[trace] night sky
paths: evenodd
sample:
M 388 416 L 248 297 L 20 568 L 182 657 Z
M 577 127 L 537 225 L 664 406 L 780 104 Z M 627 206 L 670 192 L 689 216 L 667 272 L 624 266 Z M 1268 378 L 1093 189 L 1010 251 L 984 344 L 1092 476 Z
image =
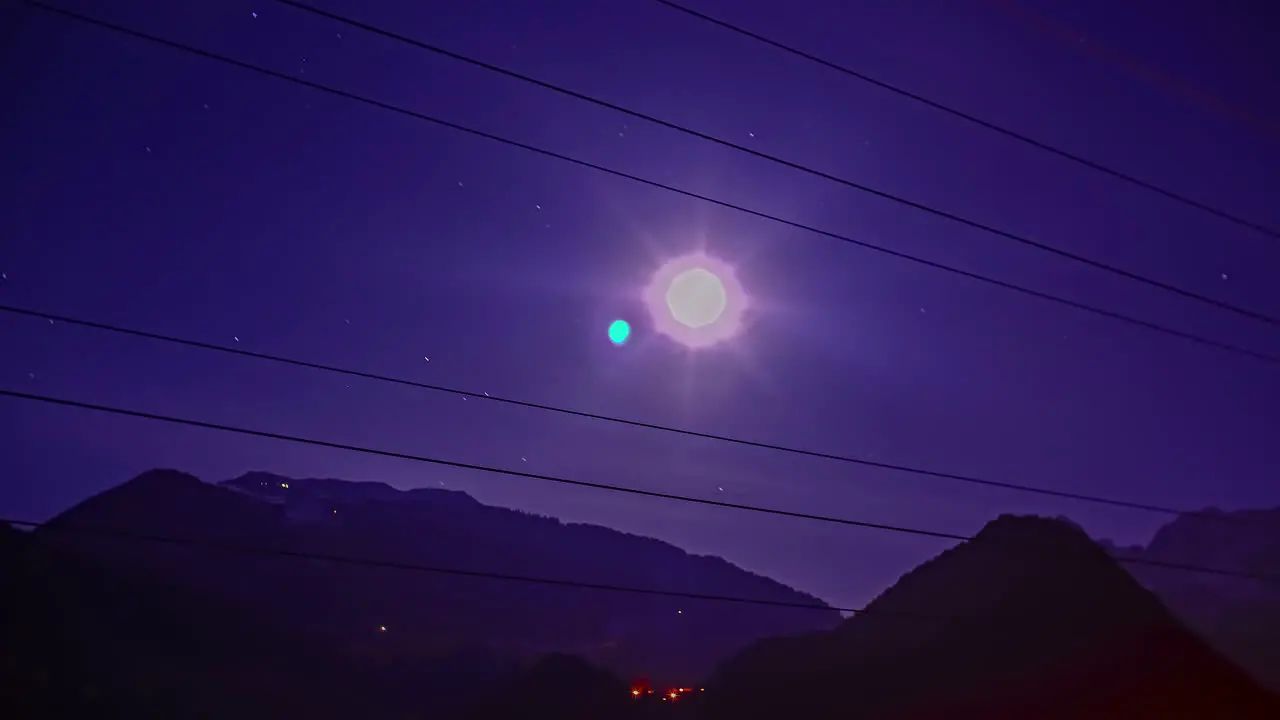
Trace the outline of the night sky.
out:
M 1280 368 L 898 260 L 815 235 L 9 3 L 3 10 L 4 190 L 0 214 L 0 302 L 520 399 L 876 460 L 1168 506 L 1238 508 L 1280 505 L 1274 449 L 1280 429 Z M 1280 316 L 1280 243 L 665 8 L 650 0 L 471 0 L 452 2 L 315 0 L 322 7 L 1254 310 Z M 982 0 L 688 0 L 699 9 L 1274 228 L 1280 226 L 1280 52 L 1249 2 Z M 532 472 L 947 532 L 972 533 L 1000 512 L 1066 514 L 1100 537 L 1141 543 L 1168 517 L 775 453 L 369 382 L 0 313 L 0 387 Z M 264 0 L 58 0 L 66 8 L 852 237 L 1277 355 L 1280 331 L 782 167 Z M 482 501 L 650 535 L 763 572 L 838 605 L 861 605 L 945 541 L 573 488 L 0 398 L 0 515 L 37 521 L 151 467 L 177 467 L 214 482 L 252 469 L 464 490 Z M 662 261 L 700 249 L 733 266 L 751 305 L 735 338 L 694 352 L 655 332 L 640 293 Z M 618 317 L 632 323 L 631 342 L 615 348 L 606 329 Z

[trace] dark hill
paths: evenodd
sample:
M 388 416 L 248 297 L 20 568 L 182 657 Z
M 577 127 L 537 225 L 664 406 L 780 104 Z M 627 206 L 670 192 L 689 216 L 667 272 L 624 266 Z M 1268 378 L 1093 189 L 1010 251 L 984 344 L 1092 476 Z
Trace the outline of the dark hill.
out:
M 0 718 L 130 717 L 137 718 L 242 718 L 307 717 L 337 720 L 350 717 L 411 718 L 432 707 L 416 693 L 379 680 L 306 638 L 276 631 L 224 603 L 153 578 L 106 569 L 89 558 L 5 526 L 0 542 L 0 574 L 6 587 L 0 598 Z
M 494 720 L 519 717 L 527 714 L 531 706 L 556 708 L 555 717 L 561 720 L 596 720 L 602 717 L 619 720 L 638 717 L 637 706 L 631 698 L 627 684 L 575 656 L 552 654 L 534 661 L 520 673 L 498 684 L 491 697 L 480 701 L 468 713 L 467 720 Z
M 1159 602 L 1074 525 L 1057 520 L 1004 516 L 988 524 L 977 536 L 910 571 L 859 614 L 831 632 L 761 642 L 725 663 L 708 684 L 708 718 L 979 718 L 983 720 L 1023 718 L 1193 718 L 1206 720 L 1280 717 L 1280 706 L 1241 672 L 1182 627 Z
M 1145 565 L 1129 565 L 1130 572 L 1161 599 L 1182 621 L 1273 691 L 1280 692 L 1280 584 L 1245 578 L 1184 572 Z M 1218 568 L 1261 576 L 1280 577 L 1280 508 L 1232 511 L 1206 510 L 1200 515 L 1182 515 L 1161 528 L 1146 547 L 1117 548 L 1104 542 L 1115 556 Z
M 240 718 L 247 720 L 286 718 L 401 720 L 429 717 L 438 720 L 503 720 L 516 716 L 622 720 L 679 716 L 677 709 L 658 702 L 637 703 L 621 680 L 577 657 L 551 656 L 522 667 L 485 652 L 458 653 L 428 662 L 372 663 L 349 657 L 319 641 L 266 626 L 251 615 L 210 597 L 143 576 L 106 569 L 93 560 L 36 535 L 0 526 L 0 575 L 6 583 L 0 598 L 0 717 L 28 720 L 111 717 L 163 720 Z
M 152 471 L 69 509 L 38 533 L 95 556 L 112 568 L 147 573 L 253 613 L 257 622 L 332 644 L 350 656 L 392 666 L 485 647 L 518 657 L 560 652 L 578 654 L 625 676 L 644 674 L 676 684 L 694 682 L 716 662 L 761 637 L 830 628 L 840 621 L 836 611 L 811 611 L 697 601 L 355 566 L 66 533 L 61 530 L 93 528 L 344 557 L 720 595 L 820 604 L 818 600 L 713 557 L 694 556 L 660 541 L 485 505 L 462 493 L 434 489 L 399 491 L 384 484 L 292 479 L 256 472 L 216 486 L 175 471 Z

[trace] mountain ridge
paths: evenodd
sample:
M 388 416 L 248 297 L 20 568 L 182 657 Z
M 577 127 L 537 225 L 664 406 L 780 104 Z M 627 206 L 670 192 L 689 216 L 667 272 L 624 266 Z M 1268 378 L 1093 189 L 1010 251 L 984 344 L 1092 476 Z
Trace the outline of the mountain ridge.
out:
M 304 562 L 291 558 L 233 556 L 195 547 L 167 547 L 98 538 L 72 543 L 110 563 L 179 579 L 188 585 L 255 609 L 268 621 L 299 631 L 316 632 L 358 654 L 430 655 L 496 645 L 517 655 L 559 651 L 576 653 L 625 675 L 638 673 L 690 682 L 708 672 L 719 658 L 760 637 L 833 626 L 840 621 L 839 612 L 727 604 L 460 577 Z M 60 514 L 39 531 L 45 535 L 82 527 L 343 557 L 713 595 L 747 597 L 827 607 L 821 600 L 712 556 L 694 555 L 659 540 L 482 504 L 462 492 L 427 488 L 399 490 L 382 483 L 297 479 L 258 471 L 215 484 L 175 470 L 153 470 L 99 494 Z M 338 589 L 343 583 L 358 583 L 366 590 L 356 597 Z M 519 621 L 521 613 L 537 621 Z
M 1167 609 L 1074 524 L 1045 518 L 1000 516 L 975 536 L 909 571 L 859 613 L 831 631 L 759 642 L 724 662 L 708 682 L 718 688 L 708 705 L 709 718 L 774 718 L 785 713 L 810 717 L 917 718 L 1110 717 L 1265 718 L 1280 705 L 1179 623 Z
M 287 689 L 345 672 L 361 679 L 359 693 L 385 693 L 388 713 L 411 712 L 426 691 L 441 713 L 468 707 L 486 717 L 505 717 L 522 710 L 521 697 L 557 708 L 558 682 L 583 683 L 581 717 L 623 716 L 642 707 L 614 701 L 627 687 L 617 676 L 699 681 L 714 666 L 693 710 L 704 720 L 774 720 L 781 715 L 899 720 L 1157 717 L 1248 720 L 1280 717 L 1280 704 L 1181 624 L 1170 610 L 1077 525 L 1064 518 L 1000 515 L 967 540 L 910 570 L 853 617 L 841 621 L 836 610 L 809 611 L 607 593 L 259 556 L 74 533 L 77 528 L 176 537 L 290 551 L 688 591 L 769 599 L 769 595 L 815 599 L 717 558 L 693 555 L 662 541 L 479 503 L 465 493 L 427 488 L 400 490 L 383 483 L 291 478 L 259 471 L 214 484 L 175 470 L 155 470 L 89 498 L 31 533 L 0 532 L 0 558 L 9 564 L 11 548 L 33 541 L 44 551 L 70 552 L 99 564 L 87 589 L 115 576 L 123 581 L 94 631 L 109 638 L 118 624 L 150 636 L 151 659 L 134 658 L 135 675 L 168 672 L 155 658 L 173 650 L 165 633 L 146 629 L 146 612 L 154 612 L 174 628 L 199 627 L 183 617 L 207 615 L 214 627 L 189 641 L 229 659 L 209 658 L 209 673 L 229 683 L 267 684 L 256 692 L 273 708 L 300 708 Z M 218 692 L 199 665 L 184 666 L 195 680 L 168 688 L 169 700 Z M 247 653 L 249 674 L 215 671 L 237 653 Z M 357 699 L 315 693 L 306 700 L 331 710 Z M 50 650 L 21 624 L 4 628 L 37 650 Z M 67 630 L 54 646 L 75 657 L 76 634 Z M 24 612 L 39 614 L 60 595 L 27 601 Z M 49 615 L 48 624 L 73 624 L 75 599 L 63 615 Z M 145 614 L 126 606 L 130 586 L 144 602 Z M 71 682 L 98 683 L 92 672 L 81 668 Z M 289 652 L 320 661 L 303 667 Z
M 350 481 L 335 479 L 292 478 L 262 471 L 254 471 L 229 480 L 219 481 L 218 486 L 233 487 L 250 494 L 256 494 L 253 485 L 260 487 L 264 484 L 278 488 L 282 482 L 290 486 L 284 490 L 317 491 L 324 498 L 361 499 L 367 502 L 384 502 L 404 499 L 434 502 L 442 498 L 474 508 L 486 508 L 513 513 L 551 522 L 565 528 L 580 528 L 592 532 L 602 530 L 609 534 L 643 543 L 668 554 L 673 558 L 702 559 L 721 564 L 785 592 L 794 593 L 812 605 L 830 607 L 826 602 L 816 596 L 786 585 L 768 576 L 741 567 L 719 556 L 692 553 L 663 540 L 589 523 L 564 521 L 553 517 L 497 506 L 484 505 L 463 491 L 431 488 L 415 488 L 402 490 L 380 481 Z
M 1132 563 L 1128 569 L 1138 581 L 1155 593 L 1187 625 L 1274 692 L 1280 693 L 1280 586 L 1247 578 L 1191 573 Z M 1181 515 L 1158 529 L 1146 545 L 1119 546 L 1105 539 L 1099 543 L 1116 557 L 1214 567 L 1257 576 L 1280 576 L 1280 508 L 1224 511 L 1213 507 L 1196 513 Z

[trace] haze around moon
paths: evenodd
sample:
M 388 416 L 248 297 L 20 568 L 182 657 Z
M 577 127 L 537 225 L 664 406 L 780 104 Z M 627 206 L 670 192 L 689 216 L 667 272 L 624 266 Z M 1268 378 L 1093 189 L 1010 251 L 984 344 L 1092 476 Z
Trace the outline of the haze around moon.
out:
M 705 253 L 694 253 L 669 260 L 658 268 L 642 294 L 656 331 L 689 348 L 705 348 L 724 342 L 736 336 L 742 326 L 742 314 L 746 307 L 746 297 L 731 265 Z

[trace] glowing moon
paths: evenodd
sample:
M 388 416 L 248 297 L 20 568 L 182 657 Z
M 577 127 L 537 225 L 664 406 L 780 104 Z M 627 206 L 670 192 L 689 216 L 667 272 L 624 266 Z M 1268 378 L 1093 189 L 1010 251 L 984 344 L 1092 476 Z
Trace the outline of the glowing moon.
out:
M 740 329 L 746 298 L 731 266 L 709 255 L 697 253 L 668 261 L 659 268 L 644 292 L 644 298 L 655 327 L 658 331 L 691 348 L 707 347 L 732 338 Z
M 721 281 L 713 272 L 701 267 L 695 267 L 679 274 L 671 282 L 666 293 L 666 303 L 674 319 L 691 328 L 700 328 L 715 322 L 722 314 L 727 303 L 725 290 Z

